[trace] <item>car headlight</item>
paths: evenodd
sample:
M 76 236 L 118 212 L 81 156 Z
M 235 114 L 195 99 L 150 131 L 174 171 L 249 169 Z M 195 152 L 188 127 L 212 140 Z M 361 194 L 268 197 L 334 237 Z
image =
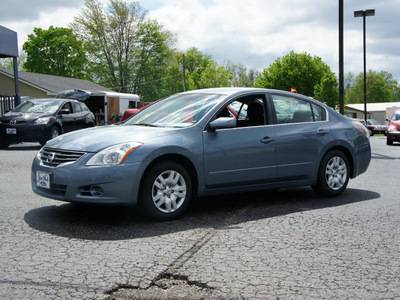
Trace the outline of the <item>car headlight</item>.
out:
M 42 117 L 44 118 L 39 118 L 34 121 L 33 120 L 33 124 L 38 125 L 47 124 L 50 120 L 52 118 L 48 117 Z
M 122 164 L 131 152 L 143 145 L 142 143 L 136 142 L 129 142 L 116 145 L 112 146 L 105 149 L 94 155 L 86 164 L 88 166 L 115 165 Z
M 390 132 L 397 132 L 397 130 L 395 126 L 393 125 L 392 125 L 388 127 L 387 131 Z

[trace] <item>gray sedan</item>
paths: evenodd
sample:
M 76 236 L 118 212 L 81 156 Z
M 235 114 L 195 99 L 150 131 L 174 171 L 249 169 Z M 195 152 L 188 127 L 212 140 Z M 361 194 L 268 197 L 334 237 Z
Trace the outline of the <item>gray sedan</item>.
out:
M 318 194 L 325 196 L 336 196 L 344 191 L 350 179 L 366 171 L 371 159 L 371 149 L 366 128 L 357 121 L 352 121 L 311 98 L 284 91 L 247 88 L 222 88 L 198 90 L 177 94 L 156 102 L 122 124 L 87 129 L 62 135 L 48 142 L 39 152 L 32 163 L 32 190 L 39 195 L 57 200 L 82 203 L 125 204 L 138 205 L 149 217 L 159 220 L 167 220 L 175 218 L 187 208 L 192 198 L 213 195 L 297 186 L 311 185 Z

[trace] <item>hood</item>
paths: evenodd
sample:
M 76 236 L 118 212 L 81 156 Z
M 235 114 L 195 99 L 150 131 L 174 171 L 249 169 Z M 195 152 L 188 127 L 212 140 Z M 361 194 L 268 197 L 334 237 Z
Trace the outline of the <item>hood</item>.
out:
M 144 142 L 147 140 L 163 136 L 177 133 L 180 129 L 172 128 L 148 127 L 143 126 L 121 125 L 111 125 L 109 126 L 101 126 L 80 130 L 65 134 L 47 142 L 46 147 L 66 150 L 90 152 L 97 152 L 107 147 L 118 144 L 131 141 Z
M 41 117 L 51 116 L 52 115 L 41 113 L 28 113 L 12 112 L 12 111 L 5 114 L 1 117 L 1 121 L 4 123 L 7 123 L 12 120 L 16 120 L 18 124 L 19 123 L 26 123 L 37 119 Z

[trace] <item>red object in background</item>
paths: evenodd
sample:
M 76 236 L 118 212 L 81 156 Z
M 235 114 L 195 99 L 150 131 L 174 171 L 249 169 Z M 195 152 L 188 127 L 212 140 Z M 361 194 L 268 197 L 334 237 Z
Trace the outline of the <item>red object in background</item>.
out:
M 121 121 L 123 121 L 138 113 L 138 112 L 142 110 L 148 106 L 152 104 L 153 103 L 150 103 L 140 108 L 134 108 L 125 110 L 125 111 L 122 116 L 120 120 Z
M 392 145 L 394 141 L 399 142 L 400 142 L 400 110 L 396 110 L 390 120 L 389 123 L 387 131 L 387 145 Z
M 137 108 L 133 109 L 127 109 L 123 114 L 120 120 L 121 121 L 123 121 L 134 115 L 138 113 L 142 108 L 137 109 Z

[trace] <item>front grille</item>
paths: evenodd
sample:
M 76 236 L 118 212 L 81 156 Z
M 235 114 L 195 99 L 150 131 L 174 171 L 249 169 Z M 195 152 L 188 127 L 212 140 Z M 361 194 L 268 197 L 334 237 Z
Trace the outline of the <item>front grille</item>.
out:
M 51 167 L 56 167 L 63 164 L 72 163 L 76 161 L 82 156 L 86 153 L 85 152 L 64 150 L 48 148 L 43 148 L 40 153 L 40 159 L 43 165 L 45 165 Z

